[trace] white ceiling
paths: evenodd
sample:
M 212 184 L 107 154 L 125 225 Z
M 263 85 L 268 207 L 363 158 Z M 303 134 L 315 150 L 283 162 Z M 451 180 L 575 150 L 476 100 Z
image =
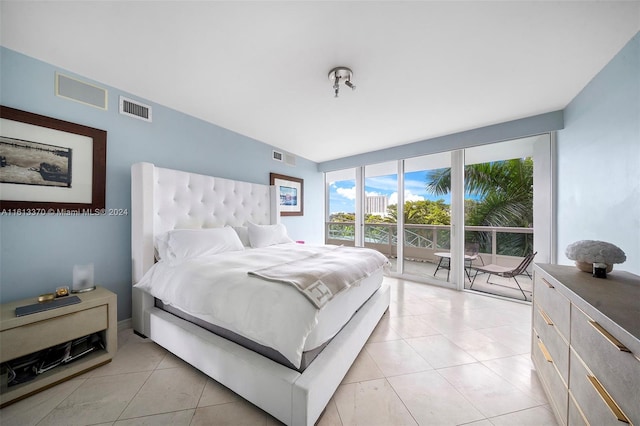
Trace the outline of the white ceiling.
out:
M 319 162 L 418 141 L 564 108 L 640 29 L 640 2 L 528 1 L 467 2 L 453 1 L 382 2 L 348 1 L 223 2 L 209 1 L 185 2 L 1 1 L 1 45 L 145 99 L 162 104 L 306 158 Z M 339 64 L 353 69 L 356 91 L 344 89 L 336 100 L 326 74 Z

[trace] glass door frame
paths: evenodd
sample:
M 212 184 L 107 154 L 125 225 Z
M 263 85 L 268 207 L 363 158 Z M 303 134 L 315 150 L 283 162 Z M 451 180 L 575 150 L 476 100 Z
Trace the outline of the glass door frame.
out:
M 404 225 L 404 209 L 405 205 L 404 188 L 404 160 L 397 160 L 397 192 L 398 196 L 397 209 L 397 232 L 396 230 L 397 237 L 396 241 L 397 247 L 397 253 L 396 274 L 401 276 L 404 275 L 404 244 L 405 240 Z
M 450 268 L 451 280 L 457 290 L 463 290 L 465 283 L 465 272 L 464 253 L 465 235 L 464 212 L 464 150 L 455 150 L 451 152 L 451 202 L 450 206 L 451 212 L 451 237 L 450 241 L 451 249 Z

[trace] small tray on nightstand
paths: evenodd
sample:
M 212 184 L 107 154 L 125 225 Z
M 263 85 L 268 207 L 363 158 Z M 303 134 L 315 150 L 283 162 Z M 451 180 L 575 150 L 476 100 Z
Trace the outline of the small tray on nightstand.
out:
M 62 298 L 58 298 L 51 301 L 38 303 L 24 306 L 16 307 L 15 312 L 16 317 L 32 314 L 74 304 L 80 303 L 81 301 L 79 297 L 75 296 L 70 296 Z

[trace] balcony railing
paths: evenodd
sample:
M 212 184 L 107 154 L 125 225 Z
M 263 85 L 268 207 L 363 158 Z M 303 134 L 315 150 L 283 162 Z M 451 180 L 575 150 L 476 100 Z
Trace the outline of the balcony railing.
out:
M 479 242 L 481 256 L 484 262 L 506 266 L 516 266 L 524 256 L 531 251 L 533 243 L 533 228 L 472 226 L 465 226 L 465 241 Z M 450 250 L 450 227 L 446 225 L 405 224 L 404 259 L 431 262 L 437 262 L 437 258 L 434 253 Z M 390 257 L 397 257 L 397 226 L 393 223 L 367 223 L 364 227 L 365 246 L 373 248 Z M 351 222 L 326 222 L 326 244 L 354 245 L 355 235 L 355 224 Z

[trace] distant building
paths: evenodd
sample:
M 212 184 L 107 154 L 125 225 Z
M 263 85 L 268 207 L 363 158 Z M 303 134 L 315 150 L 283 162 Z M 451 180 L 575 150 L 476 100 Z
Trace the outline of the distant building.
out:
M 387 212 L 388 200 L 386 196 L 366 196 L 365 207 L 365 213 L 367 214 L 378 215 L 383 217 L 387 216 Z

